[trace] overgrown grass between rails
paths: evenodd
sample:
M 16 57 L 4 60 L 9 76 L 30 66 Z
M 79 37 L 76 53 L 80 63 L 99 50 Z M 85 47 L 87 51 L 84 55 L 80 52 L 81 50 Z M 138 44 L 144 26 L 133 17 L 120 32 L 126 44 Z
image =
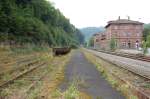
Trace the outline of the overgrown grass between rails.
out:
M 104 66 L 104 64 L 100 62 L 104 61 L 95 56 L 91 53 L 90 53 L 83 49 L 84 50 L 82 50 L 87 59 L 94 64 L 95 64 L 96 68 L 100 71 L 104 78 L 115 88 L 125 95 L 127 99 L 138 99 L 137 96 L 136 97 L 130 88 L 129 85 L 121 81 L 120 79 L 116 78 L 116 76 L 112 75 L 112 74 L 114 71 L 116 75 L 117 73 L 117 71 L 111 70 L 105 67 L 109 67 L 112 65 L 108 66 Z
M 41 84 L 35 87 L 31 90 L 29 92 L 27 95 L 29 98 L 30 99 L 39 99 L 43 98 L 46 99 L 44 98 L 48 99 L 52 99 L 54 98 L 50 98 L 51 94 L 58 86 L 63 80 L 64 76 L 64 68 L 66 64 L 70 57 L 70 53 L 69 55 L 60 56 L 58 57 L 54 57 L 52 62 L 49 62 L 48 60 L 49 65 L 46 70 L 47 73 L 41 81 Z
M 40 91 L 41 93 L 42 87 L 42 81 L 37 81 L 39 82 L 35 85 L 38 86 L 33 89 L 32 90 L 30 93 L 27 93 L 27 99 L 40 99 L 38 98 L 39 96 Z
M 20 80 L 15 80 L 14 83 L 0 91 L 0 97 L 1 95 L 0 99 L 2 96 L 2 99 L 6 99 L 5 98 L 13 96 L 15 92 L 19 94 L 19 92 L 22 92 L 24 89 L 25 91 L 27 87 L 28 89 L 28 85 L 30 85 L 32 83 L 29 79 L 29 81 L 22 79 L 18 79 Z M 53 60 L 53 56 L 52 56 L 51 52 L 47 51 L 49 52 L 46 51 L 44 52 L 36 52 L 40 55 L 34 57 L 38 57 L 41 59 L 38 61 L 42 62 L 40 61 L 47 63 L 47 65 L 48 65 L 46 69 L 42 70 L 41 72 L 37 72 L 38 74 L 39 76 L 39 74 L 42 75 L 48 73 L 52 71 L 52 67 L 51 62 Z M 8 74 L 4 75 L 3 78 L 4 80 L 8 80 L 11 79 L 11 76 Z M 34 97 L 37 92 L 38 94 L 38 91 L 35 91 L 33 89 L 33 94 L 30 95 Z M 40 87 L 39 83 L 38 85 L 36 88 L 35 90 L 41 89 L 38 87 L 39 85 Z M 41 69 L 43 67 L 42 65 Z M 23 94 L 23 96 L 22 99 L 24 96 Z M 20 94 L 21 95 L 23 93 Z M 27 99 L 29 99 L 28 97 Z M 20 56 L 20 53 L 19 54 Z M 34 75 L 34 72 L 33 73 Z

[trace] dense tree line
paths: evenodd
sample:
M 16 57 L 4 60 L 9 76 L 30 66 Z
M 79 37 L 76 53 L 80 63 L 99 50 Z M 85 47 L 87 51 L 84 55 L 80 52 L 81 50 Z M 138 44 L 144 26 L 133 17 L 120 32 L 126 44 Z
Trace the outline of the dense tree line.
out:
M 144 43 L 145 42 L 144 46 L 149 47 L 150 47 L 150 24 L 146 24 L 144 25 L 143 38 Z
M 91 37 L 88 42 L 88 47 L 94 47 L 94 37 Z
M 142 45 L 144 54 L 148 53 L 147 52 L 147 48 L 150 48 L 150 24 L 145 24 L 144 27 L 143 36 L 143 40 Z
M 150 24 L 145 24 L 144 27 L 143 36 L 143 38 L 145 41 L 150 34 Z
M 80 31 L 74 27 L 64 15 L 57 9 L 55 9 L 53 5 L 49 2 L 45 0 L 0 0 L 0 42 L 4 42 L 4 41 L 16 43 L 22 44 L 31 43 L 37 44 L 41 44 L 45 43 L 50 45 L 51 46 L 75 46 L 79 44 L 84 42 L 84 38 Z

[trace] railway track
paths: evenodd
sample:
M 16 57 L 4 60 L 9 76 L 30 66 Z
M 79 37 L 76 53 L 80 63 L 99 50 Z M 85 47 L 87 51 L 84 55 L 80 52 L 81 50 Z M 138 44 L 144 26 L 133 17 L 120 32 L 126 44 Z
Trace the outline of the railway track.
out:
M 64 60 L 63 56 L 62 58 L 55 57 L 51 60 L 48 59 L 50 58 L 46 58 L 46 60 L 41 60 L 42 62 L 37 66 L 36 67 L 26 71 L 26 72 L 23 73 L 23 72 L 17 76 L 6 82 L 0 85 L 0 99 L 16 99 L 16 98 L 18 94 L 19 99 L 25 99 L 31 96 L 32 97 L 34 93 L 38 92 L 37 91 L 37 90 L 41 90 L 42 87 L 43 89 L 43 83 L 46 78 L 47 80 L 50 81 L 48 80 L 49 79 L 53 79 L 50 77 L 58 76 L 55 74 L 55 70 L 56 71 L 61 68 L 59 67 L 60 61 L 62 64 Z M 2 93 L 5 93 L 6 91 L 6 90 L 10 90 L 8 91 L 11 92 L 6 95 Z M 42 97 L 40 94 L 36 94 L 41 98 L 38 99 L 41 99 Z M 49 78 L 47 79 L 47 77 Z
M 133 59 L 139 60 L 143 61 L 150 62 L 150 57 L 142 55 L 143 54 L 133 54 L 129 53 L 117 52 L 105 51 L 101 50 L 91 49 L 94 50 L 105 53 L 114 55 L 119 56 L 120 56 Z
M 112 52 L 98 51 L 102 53 L 99 55 L 99 54 L 95 52 L 91 52 L 95 54 L 94 55 L 108 62 L 110 62 L 110 63 L 122 68 L 131 72 L 143 78 L 144 78 L 149 81 L 150 79 L 150 64 L 148 63 L 146 64 L 149 64 L 145 66 L 143 63 L 143 65 L 141 64 L 139 65 L 137 61 L 137 64 L 135 61 L 138 60 L 140 60 L 142 59 L 136 59 L 135 58 L 134 55 L 132 58 L 132 55 L 130 56 L 125 57 L 125 56 L 121 56 L 120 54 L 118 55 L 115 54 L 117 53 Z M 117 57 L 119 58 L 115 57 L 111 56 L 111 55 L 124 57 L 126 58 L 127 58 L 136 60 L 133 62 L 130 63 L 131 59 L 129 62 L 127 62 L 127 59 L 126 60 L 124 59 L 118 60 L 121 58 Z M 150 62 L 146 60 L 145 62 L 146 62 Z M 142 64 L 144 61 L 142 60 L 143 61 Z M 136 64 L 133 64 L 134 63 Z
M 29 73 L 38 68 L 46 64 L 44 63 L 42 63 L 38 65 L 31 68 L 30 69 L 23 72 L 22 72 L 14 77 L 0 84 L 0 89 L 1 89 L 7 86 L 12 83 L 13 83 L 13 81 L 18 79 Z
M 136 70 L 134 69 L 136 68 L 130 68 L 130 65 L 129 65 L 124 64 L 123 66 L 123 63 L 110 62 L 109 60 L 110 63 L 118 66 L 119 67 L 120 67 L 130 72 L 132 72 L 132 73 L 144 78 L 148 80 L 150 80 L 150 76 L 145 75 L 140 73 Z M 106 61 L 108 61 L 108 60 L 105 59 L 97 55 L 96 56 Z
M 0 99 L 5 99 L 9 98 L 7 99 L 11 98 L 9 99 L 13 98 L 14 99 L 15 96 L 15 98 L 17 97 L 16 94 L 20 93 L 20 92 L 24 94 L 19 94 L 22 96 L 18 99 L 24 98 L 24 99 L 28 98 L 28 95 L 33 93 L 31 92 L 35 90 L 35 88 L 38 88 L 38 86 L 41 82 L 42 80 L 48 72 L 47 67 L 48 69 L 48 64 L 43 62 L 44 63 L 39 64 L 38 66 L 27 71 L 15 77 L 7 82 L 3 83 L 0 87 L 0 95 L 1 93 Z M 7 95 L 6 96 L 2 94 L 6 90 L 5 89 L 9 90 L 9 91 L 14 93 Z M 13 91 L 16 90 L 15 92 Z
M 132 90 L 136 93 L 139 99 L 150 99 L 149 88 L 145 88 L 145 87 L 143 88 L 144 83 L 145 85 L 149 85 L 150 83 L 150 65 L 149 61 L 139 61 L 140 59 L 137 60 L 133 58 L 123 57 L 121 57 L 117 55 L 113 54 L 113 55 L 108 53 L 98 52 L 91 50 L 86 50 L 88 51 L 98 58 L 99 58 L 105 61 L 106 62 L 107 62 L 116 66 L 117 67 L 118 67 L 123 70 L 130 72 L 134 75 L 136 79 L 135 80 L 135 84 L 137 84 L 137 86 L 134 86 L 134 84 L 128 82 L 131 82 L 125 79 L 124 80 L 124 76 L 117 75 L 119 74 L 115 72 L 111 72 L 113 71 L 111 67 L 109 70 L 107 66 L 106 66 L 109 71 L 109 73 L 121 81 L 129 85 Z M 135 64 L 143 63 L 143 66 L 142 64 L 134 66 L 134 64 L 132 64 L 131 66 L 130 61 L 132 61 L 131 63 L 135 62 Z M 122 62 L 118 62 L 120 57 L 121 58 L 123 58 L 119 60 L 122 60 Z M 144 65 L 147 64 L 147 66 Z M 143 67 L 145 68 L 140 68 Z M 128 59 L 128 63 L 127 61 Z M 127 74 L 128 76 L 128 73 Z
M 4 70 L 0 72 L 0 89 L 2 89 L 12 83 L 16 80 L 24 76 L 25 75 L 26 75 L 39 68 L 46 64 L 46 63 L 42 58 L 41 59 L 39 55 L 34 55 L 36 56 L 30 56 L 29 58 L 29 56 L 18 59 L 15 63 L 14 61 L 13 64 L 5 64 L 3 65 L 4 67 L 7 66 Z M 4 80 L 6 79 L 4 79 L 6 75 L 9 75 L 9 79 Z
M 28 68 L 32 65 L 38 62 L 39 62 L 40 59 L 36 57 L 32 58 L 34 57 L 30 57 L 29 59 L 26 59 L 14 62 L 10 64 L 4 64 L 0 67 L 4 67 L 3 70 L 4 71 L 0 71 L 0 75 L 2 76 L 6 73 L 9 73 L 10 74 L 16 71 L 17 70 L 23 70 L 28 67 Z

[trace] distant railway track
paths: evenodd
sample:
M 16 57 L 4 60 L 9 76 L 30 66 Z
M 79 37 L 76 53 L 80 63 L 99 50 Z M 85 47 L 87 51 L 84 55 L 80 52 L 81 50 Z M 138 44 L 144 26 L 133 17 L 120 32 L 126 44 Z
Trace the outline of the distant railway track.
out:
M 129 53 L 117 52 L 113 52 L 100 50 L 92 49 L 93 50 L 94 50 L 105 53 L 114 55 L 128 58 L 139 60 L 143 61 L 150 62 L 150 57 L 142 55 L 143 54 L 135 54 Z

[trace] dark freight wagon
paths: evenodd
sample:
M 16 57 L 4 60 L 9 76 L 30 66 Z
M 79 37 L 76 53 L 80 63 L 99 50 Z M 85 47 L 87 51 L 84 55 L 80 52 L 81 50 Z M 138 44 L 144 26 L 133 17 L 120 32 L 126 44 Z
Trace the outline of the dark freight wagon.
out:
M 71 50 L 71 48 L 67 47 L 56 47 L 58 48 L 54 48 L 52 49 L 54 57 L 55 56 L 64 55 L 70 52 Z

